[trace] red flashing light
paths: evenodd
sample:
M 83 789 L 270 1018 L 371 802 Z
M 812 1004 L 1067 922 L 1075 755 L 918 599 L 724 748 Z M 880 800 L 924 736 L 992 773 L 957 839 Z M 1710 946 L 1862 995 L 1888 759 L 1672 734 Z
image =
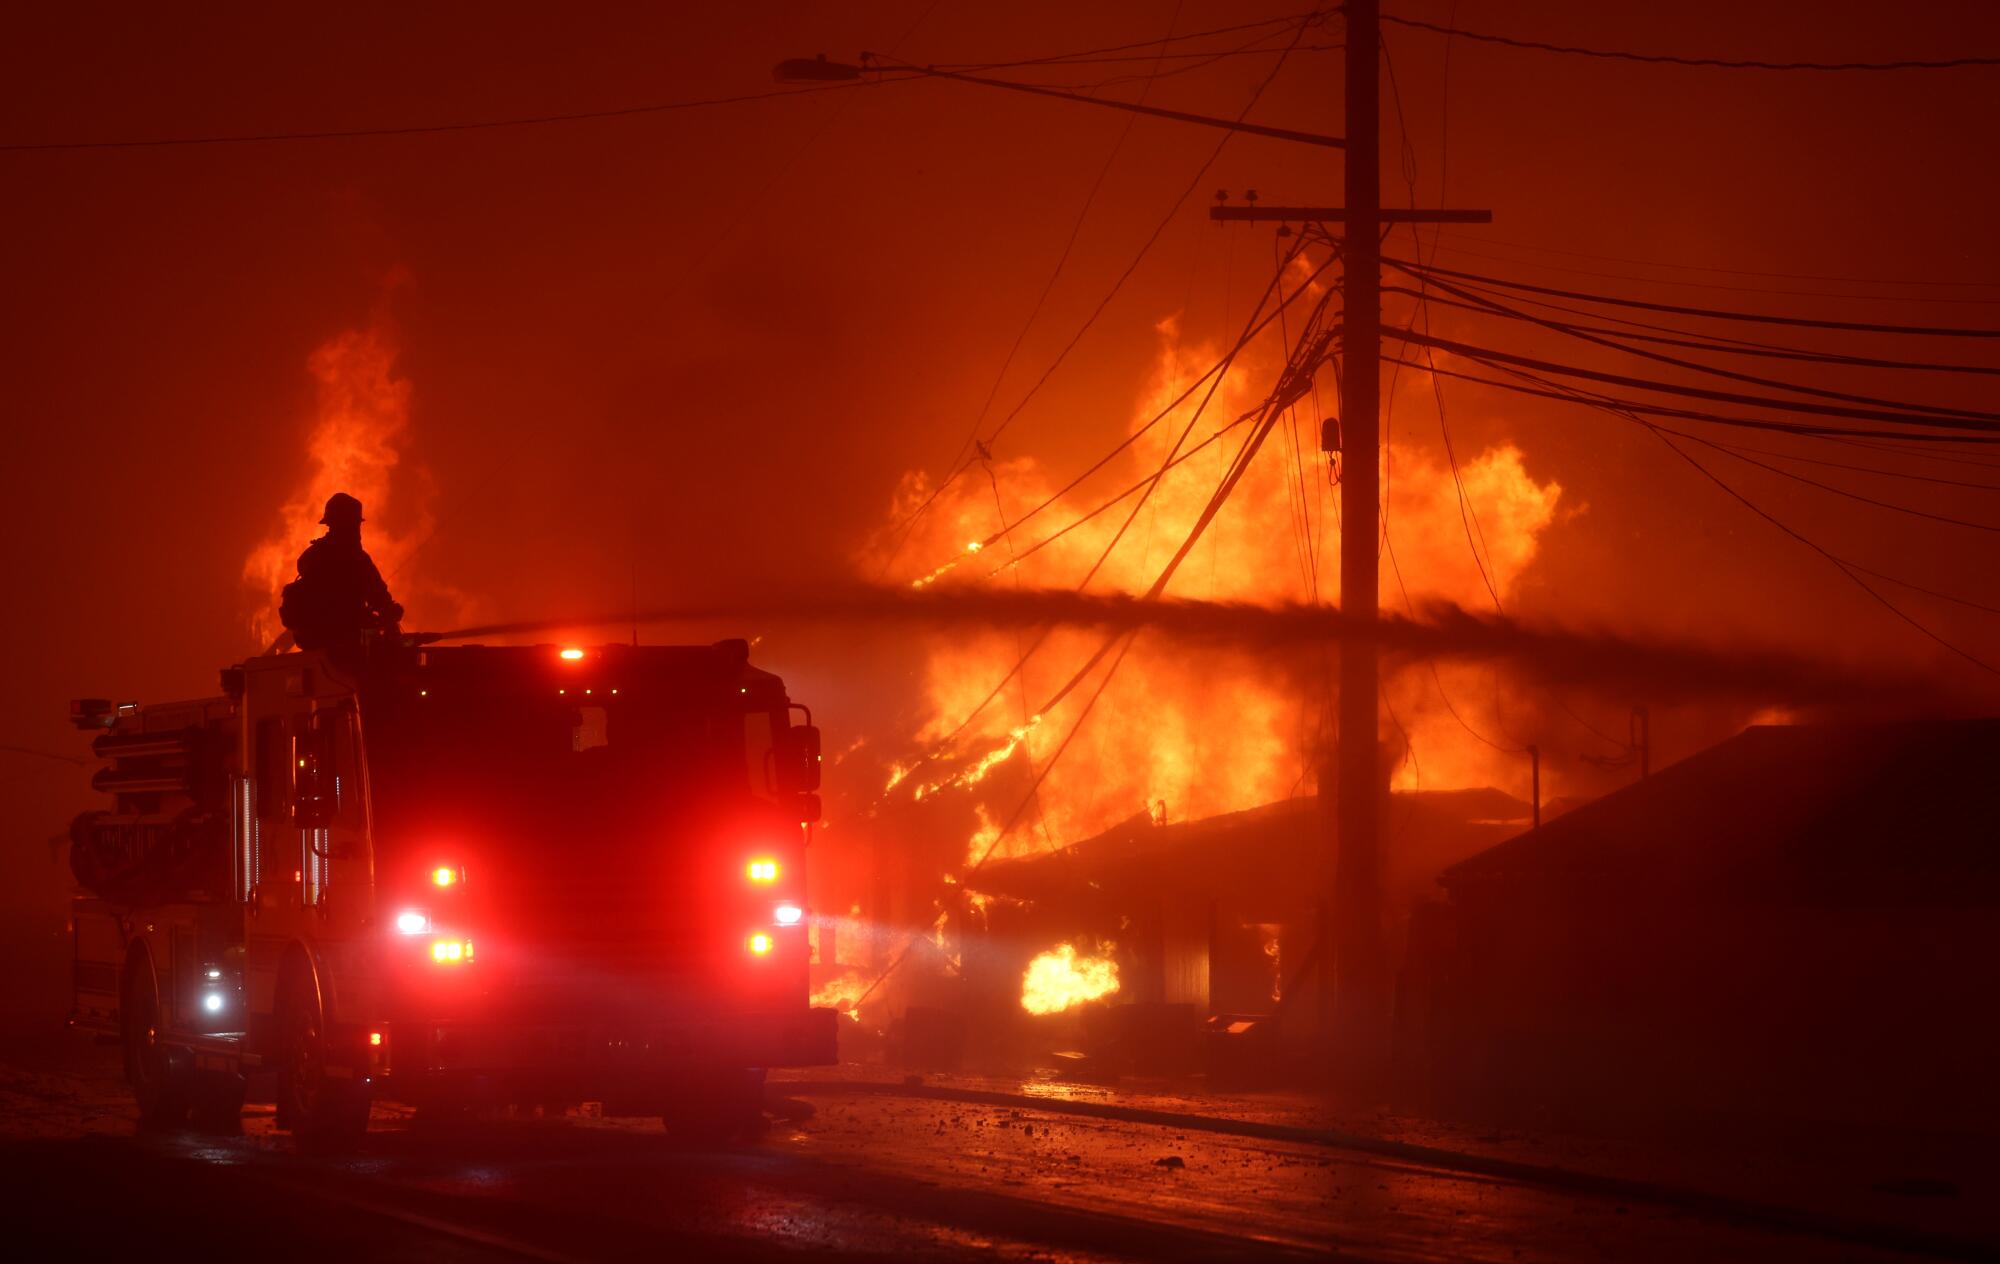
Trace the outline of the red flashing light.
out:
M 473 945 L 470 940 L 440 939 L 432 941 L 431 950 L 432 959 L 435 963 L 446 965 L 469 963 L 473 960 Z
M 772 951 L 775 942 L 772 936 L 763 932 L 757 932 L 749 936 L 746 946 L 753 956 L 766 956 Z
M 461 872 L 456 868 L 448 866 L 440 866 L 433 869 L 430 876 L 434 885 L 440 888 L 446 888 L 457 884 L 462 878 Z
M 749 880 L 756 883 L 767 884 L 775 882 L 780 874 L 779 864 L 775 859 L 765 858 L 757 858 L 749 862 L 746 868 L 746 873 Z
M 369 1043 L 371 1047 L 380 1047 L 384 1042 L 384 1034 L 380 1031 L 371 1031 L 369 1034 Z

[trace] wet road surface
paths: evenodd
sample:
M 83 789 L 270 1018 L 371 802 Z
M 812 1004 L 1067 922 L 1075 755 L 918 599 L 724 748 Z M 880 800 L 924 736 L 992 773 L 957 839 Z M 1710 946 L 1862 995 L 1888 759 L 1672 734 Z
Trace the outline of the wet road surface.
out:
M 870 1258 L 1045 1260 L 1340 1258 L 1392 1260 L 1905 1259 L 1904 1255 L 1823 1233 L 1788 1231 L 1666 1204 L 1601 1196 L 1320 1146 L 1068 1115 L 1021 1106 L 779 1089 L 769 1134 L 732 1149 L 681 1144 L 650 1120 L 514 1119 L 433 1129 L 396 1104 L 378 1105 L 372 1133 L 356 1155 L 304 1156 L 273 1126 L 270 1107 L 250 1106 L 239 1135 L 135 1135 L 113 1064 L 101 1056 L 85 1066 L 0 1071 L 1 1160 L 11 1241 L 33 1259 L 140 1249 L 151 1259 L 227 1259 L 249 1242 L 268 1243 L 285 1258 L 387 1261 Z

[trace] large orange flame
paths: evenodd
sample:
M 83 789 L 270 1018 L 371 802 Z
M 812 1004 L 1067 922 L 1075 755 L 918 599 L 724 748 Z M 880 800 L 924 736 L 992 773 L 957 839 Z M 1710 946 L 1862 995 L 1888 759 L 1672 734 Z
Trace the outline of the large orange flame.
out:
M 1043 1015 L 1063 1012 L 1071 1007 L 1114 994 L 1120 989 L 1116 962 L 1107 957 L 1082 955 L 1071 943 L 1063 943 L 1053 950 L 1039 955 L 1032 960 L 1024 973 L 1021 997 L 1022 1008 L 1031 1014 Z
M 317 410 L 307 441 L 312 473 L 280 509 L 280 526 L 245 560 L 244 577 L 258 592 L 260 604 L 250 623 L 261 644 L 272 644 L 283 630 L 277 613 L 281 590 L 295 576 L 297 555 L 324 530 L 318 524 L 326 498 L 342 490 L 362 500 L 368 520 L 365 538 L 370 553 L 392 585 L 413 544 L 425 533 L 424 523 L 405 523 L 401 533 L 388 529 L 396 472 L 409 419 L 410 382 L 395 373 L 396 350 L 387 331 L 380 323 L 339 334 L 314 350 L 306 365 L 316 384 Z
M 1203 817 L 1280 799 L 1313 787 L 1324 694 L 1248 653 L 1165 644 L 1141 636 L 1040 790 L 1033 824 L 1004 837 L 983 808 L 966 852 L 968 865 L 1077 841 L 1144 810 L 1161 819 Z M 971 549 L 1054 493 L 1056 482 L 1038 461 L 1021 457 L 970 470 L 936 498 L 900 554 L 899 573 L 913 583 L 1075 588 L 1122 529 L 1124 533 L 1091 582 L 1093 591 L 1145 592 L 1187 535 L 1251 427 L 1241 425 L 1164 475 L 1127 528 L 1135 496 L 1022 557 L 1030 548 L 1163 465 L 1193 411 L 1185 404 L 1137 439 L 1122 460 L 1006 537 Z M 1521 450 L 1508 443 L 1461 455 L 1457 481 L 1441 453 L 1393 442 L 1384 454 L 1385 506 L 1396 563 L 1383 565 L 1383 594 L 1400 606 L 1397 570 L 1414 603 L 1444 598 L 1477 609 L 1508 599 L 1555 516 L 1562 489 L 1529 476 Z M 1319 449 L 1315 406 L 1309 398 L 1264 444 L 1246 476 L 1169 585 L 1169 594 L 1242 601 L 1339 601 L 1337 487 Z M 917 788 L 927 795 L 980 781 L 1019 752 L 1038 770 L 1070 733 L 1097 680 L 1087 680 L 1046 716 L 1042 705 L 1100 644 L 1102 633 L 1058 629 L 975 724 L 956 773 L 925 772 Z M 1413 757 L 1396 773 L 1401 784 L 1526 786 L 1526 762 L 1481 745 L 1435 703 L 1436 683 L 1421 667 L 1390 682 L 1385 695 L 1409 735 Z M 934 745 L 959 726 L 1019 657 L 1028 638 L 1010 632 L 941 640 L 928 650 L 925 672 L 929 716 L 919 741 Z M 1165 322 L 1157 367 L 1136 408 L 1134 428 L 1178 396 L 1215 357 L 1214 349 L 1182 346 L 1172 322 Z M 1229 374 L 1179 450 L 1185 452 L 1258 403 L 1276 366 L 1250 358 Z M 899 519 L 932 494 L 925 477 L 912 474 L 898 490 Z M 1457 686 L 1484 701 L 1495 686 L 1478 672 Z

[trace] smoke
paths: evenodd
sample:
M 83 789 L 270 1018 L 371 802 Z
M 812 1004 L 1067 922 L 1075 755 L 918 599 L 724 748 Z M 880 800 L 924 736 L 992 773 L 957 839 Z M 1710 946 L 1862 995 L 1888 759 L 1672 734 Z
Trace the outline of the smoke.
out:
M 1676 699 L 1728 698 L 1803 705 L 1885 701 L 1941 705 L 1951 696 L 1970 706 L 1961 684 L 1879 668 L 1806 656 L 1778 647 L 1727 648 L 1628 636 L 1602 630 L 1569 628 L 1471 611 L 1449 602 L 1428 602 L 1416 618 L 1386 613 L 1368 626 L 1332 607 L 1291 603 L 1270 605 L 1027 589 L 911 588 L 857 583 L 653 608 L 637 614 L 643 624 L 750 618 L 773 623 L 908 625 L 931 630 L 1004 629 L 1058 625 L 1114 631 L 1144 629 L 1184 642 L 1272 652 L 1370 640 L 1392 659 L 1503 662 L 1528 679 L 1559 686 L 1644 688 L 1650 696 Z M 523 621 L 439 633 L 440 639 L 522 635 L 588 626 L 622 626 L 635 618 L 627 611 L 592 617 Z
M 294 577 L 297 556 L 322 530 L 318 524 L 326 498 L 342 490 L 361 499 L 367 516 L 366 541 L 379 569 L 392 580 L 415 544 L 428 535 L 429 525 L 423 509 L 397 516 L 399 472 L 408 429 L 411 383 L 396 373 L 397 348 L 386 312 L 381 312 L 367 327 L 345 331 L 315 349 L 306 366 L 317 387 L 315 416 L 306 443 L 312 471 L 280 509 L 278 526 L 246 559 L 243 574 L 259 600 L 249 625 L 261 644 L 272 644 L 283 631 L 278 612 L 282 588 Z

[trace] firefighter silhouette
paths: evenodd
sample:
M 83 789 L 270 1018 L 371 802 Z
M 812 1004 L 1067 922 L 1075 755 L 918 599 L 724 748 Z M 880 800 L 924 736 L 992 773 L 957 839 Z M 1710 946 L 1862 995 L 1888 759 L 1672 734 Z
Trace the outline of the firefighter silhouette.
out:
M 374 631 L 396 632 L 404 609 L 393 600 L 377 568 L 361 544 L 362 504 L 344 491 L 328 498 L 321 521 L 329 530 L 310 544 L 297 560 L 298 578 L 283 589 L 279 616 L 300 649 L 341 648 L 358 646 L 364 633 Z

